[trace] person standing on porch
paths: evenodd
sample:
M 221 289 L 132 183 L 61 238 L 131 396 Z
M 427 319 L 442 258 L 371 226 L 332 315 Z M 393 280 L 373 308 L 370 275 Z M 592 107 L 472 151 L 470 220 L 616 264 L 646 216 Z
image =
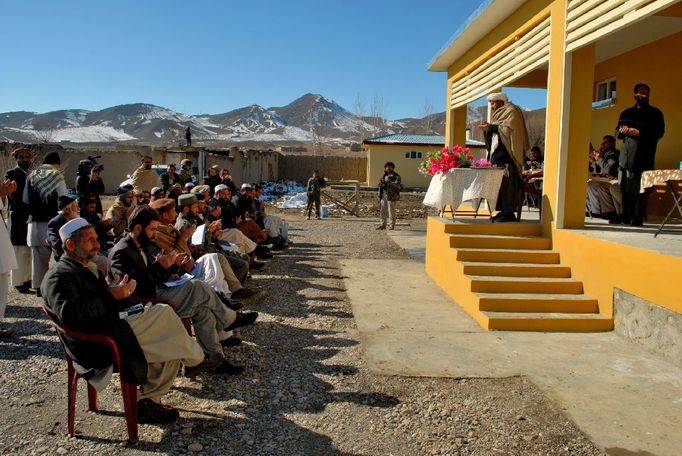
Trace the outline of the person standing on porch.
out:
M 385 229 L 390 218 L 389 230 L 394 230 L 396 217 L 396 203 L 400 198 L 400 191 L 402 187 L 401 180 L 401 176 L 395 172 L 395 164 L 392 162 L 386 162 L 384 166 L 385 171 L 379 183 L 379 195 L 380 205 L 381 223 L 376 229 L 381 230 Z
M 615 133 L 618 139 L 624 140 L 620 151 L 619 168 L 619 181 L 621 189 L 623 202 L 623 216 L 618 222 L 642 227 L 649 193 L 640 193 L 641 177 L 644 171 L 654 169 L 657 144 L 664 134 L 665 129 L 663 113 L 649 104 L 650 88 L 647 84 L 639 83 L 634 86 L 635 105 L 623 111 L 620 115 Z
M 487 97 L 491 110 L 491 123 L 485 122 L 480 125 L 485 137 L 485 141 L 489 159 L 492 164 L 504 168 L 504 174 L 497 202 L 496 210 L 500 211 L 491 220 L 500 222 L 514 222 L 518 221 L 515 215 L 517 207 L 518 194 L 521 188 L 521 180 L 520 175 L 526 152 L 529 148 L 529 144 L 526 126 L 522 111 L 519 107 L 509 101 L 506 93 L 500 92 L 491 94 Z
M 307 219 L 311 219 L 311 211 L 314 203 L 315 206 L 316 216 L 318 220 L 320 217 L 320 207 L 321 189 L 325 187 L 326 185 L 324 178 L 320 177 L 319 170 L 314 170 L 312 176 L 307 183 Z
M 186 143 L 187 147 L 190 147 L 192 144 L 192 134 L 189 126 L 187 127 L 186 128 L 185 133 Z

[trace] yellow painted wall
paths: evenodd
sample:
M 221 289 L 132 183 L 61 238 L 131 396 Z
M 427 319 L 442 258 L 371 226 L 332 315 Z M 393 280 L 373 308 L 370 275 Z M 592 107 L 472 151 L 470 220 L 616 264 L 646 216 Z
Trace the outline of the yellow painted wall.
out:
M 384 171 L 384 164 L 388 161 L 392 161 L 396 166 L 395 171 L 401 176 L 403 186 L 407 187 L 422 188 L 427 188 L 430 182 L 431 176 L 425 176 L 418 172 L 418 167 L 428 153 L 442 148 L 442 146 L 432 146 L 377 144 L 364 144 L 367 151 L 367 177 L 369 186 L 376 186 L 383 175 Z M 406 151 L 422 151 L 423 159 L 406 159 L 404 156 Z
M 403 186 L 413 188 L 428 188 L 432 176 L 425 176 L 418 172 L 419 165 L 426 157 L 428 153 L 442 149 L 442 146 L 432 146 L 377 144 L 364 144 L 367 151 L 367 173 L 369 186 L 376 186 L 383 175 L 384 171 L 384 164 L 388 161 L 392 161 L 396 166 L 396 172 L 401 175 Z M 409 159 L 405 158 L 405 151 L 422 151 L 422 159 Z M 472 153 L 477 159 L 485 156 L 485 149 L 471 149 Z
M 653 251 L 632 247 L 622 244 L 590 237 L 571 230 L 553 229 L 552 234 L 553 250 L 560 252 L 561 263 L 571 267 L 574 279 L 583 281 L 584 289 L 586 294 L 598 299 L 601 313 L 613 317 L 613 300 L 614 288 L 619 288 L 631 294 L 680 314 L 682 314 L 682 301 L 679 289 L 679 275 L 682 270 L 682 258 L 666 255 Z
M 593 110 L 593 125 L 591 137 L 592 142 L 596 148 L 605 134 L 613 135 L 618 117 L 623 110 L 634 105 L 633 92 L 634 85 L 638 82 L 646 82 L 651 88 L 651 104 L 661 109 L 665 117 L 666 129 L 665 135 L 659 143 L 656 156 L 656 169 L 677 169 L 682 158 L 682 134 L 677 127 L 682 124 L 682 105 L 679 94 L 680 82 L 679 62 L 682 62 L 682 32 L 643 46 L 611 59 L 598 64 L 595 69 L 594 83 L 615 77 L 617 84 L 617 99 L 615 105 L 608 108 Z

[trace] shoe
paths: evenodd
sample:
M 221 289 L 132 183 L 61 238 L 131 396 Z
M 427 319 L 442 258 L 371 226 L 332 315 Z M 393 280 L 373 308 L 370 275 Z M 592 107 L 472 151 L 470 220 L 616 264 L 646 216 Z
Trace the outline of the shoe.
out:
M 143 399 L 137 402 L 138 421 L 141 423 L 158 424 L 165 424 L 175 422 L 179 417 L 179 412 L 175 409 L 155 402 L 149 399 Z
M 273 256 L 271 253 L 263 252 L 265 253 L 261 253 L 257 254 L 256 258 L 260 260 L 273 258 Z
M 265 265 L 265 263 L 260 262 L 256 261 L 252 261 L 249 265 L 250 269 L 258 270 L 263 268 Z
M 623 224 L 623 216 L 618 214 L 616 215 L 610 219 L 608 223 L 612 225 Z
M 384 225 L 380 225 L 376 227 L 376 230 L 385 230 L 386 228 L 386 226 Z
M 498 212 L 496 215 L 491 217 L 492 220 L 497 221 L 503 218 L 506 215 L 502 212 Z
M 636 227 L 640 227 L 643 226 L 643 220 L 641 219 L 634 219 L 630 222 L 630 226 Z
M 39 288 L 35 289 L 31 288 L 33 289 L 30 289 L 30 293 L 36 293 L 34 294 L 38 297 L 42 297 L 42 296 L 41 292 Z
M 195 366 L 184 366 L 184 376 L 190 378 L 196 377 L 199 373 L 210 371 L 215 369 L 221 365 L 223 361 L 222 357 L 210 360 L 207 356 L 201 363 Z
M 496 222 L 500 223 L 511 222 L 518 222 L 518 221 L 515 215 L 504 215 L 504 216 L 496 220 Z
M 255 322 L 258 317 L 258 312 L 238 312 L 235 320 L 229 327 L 225 328 L 225 331 L 228 332 L 237 328 L 246 326 L 251 325 Z
M 210 372 L 213 374 L 219 374 L 238 375 L 244 371 L 244 366 L 234 365 L 227 361 L 223 361 L 221 365 L 215 369 Z
M 246 288 L 241 288 L 231 294 L 230 298 L 234 300 L 245 300 L 259 293 L 263 292 L 259 290 L 257 291 L 252 289 Z
M 244 306 L 244 305 L 241 301 L 235 300 L 228 298 L 224 295 L 222 293 L 218 293 L 218 295 L 221 300 L 225 306 L 232 310 L 236 311 L 241 310 Z
M 220 341 L 221 346 L 225 348 L 226 347 L 232 347 L 240 345 L 242 343 L 242 339 L 238 337 L 228 337 L 228 338 L 221 340 Z
M 3 338 L 8 338 L 12 336 L 14 332 L 14 330 L 9 328 L 0 328 L 0 339 Z
M 24 294 L 31 294 L 30 287 L 30 285 L 22 284 L 24 285 L 15 286 L 15 290 L 19 293 Z

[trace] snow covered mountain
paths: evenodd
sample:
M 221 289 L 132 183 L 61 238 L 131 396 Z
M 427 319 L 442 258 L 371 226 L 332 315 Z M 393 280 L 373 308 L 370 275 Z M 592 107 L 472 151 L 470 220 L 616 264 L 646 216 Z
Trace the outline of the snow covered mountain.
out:
M 128 142 L 152 144 L 177 144 L 184 141 L 184 131 L 187 126 L 191 128 L 194 140 L 201 142 L 211 141 L 324 142 L 348 142 L 383 133 L 442 133 L 444 129 L 444 113 L 435 114 L 426 119 L 407 119 L 377 122 L 373 119 L 354 115 L 333 101 L 316 94 L 306 94 L 286 106 L 267 108 L 257 105 L 253 105 L 220 114 L 204 115 L 185 115 L 163 107 L 143 103 L 120 105 L 97 111 L 77 109 L 62 110 L 45 113 L 33 113 L 24 111 L 0 113 L 0 140 L 28 142 L 63 142 L 86 143 Z

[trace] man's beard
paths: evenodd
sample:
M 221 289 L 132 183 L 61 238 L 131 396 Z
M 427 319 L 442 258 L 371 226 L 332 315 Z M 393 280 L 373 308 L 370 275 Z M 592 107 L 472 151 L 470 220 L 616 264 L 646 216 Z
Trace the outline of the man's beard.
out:
M 95 258 L 98 252 L 97 250 L 87 251 L 83 249 L 80 247 L 76 247 L 74 252 L 74 256 L 81 260 L 85 260 L 89 261 Z
M 149 246 L 154 244 L 154 240 L 149 238 L 144 231 L 143 229 L 138 236 L 137 239 L 140 245 L 143 247 Z
M 32 163 L 31 161 L 18 161 L 17 163 L 20 168 L 25 171 L 29 169 Z
M 639 106 L 648 106 L 649 104 L 649 99 L 647 98 L 637 98 L 636 100 L 636 104 Z

